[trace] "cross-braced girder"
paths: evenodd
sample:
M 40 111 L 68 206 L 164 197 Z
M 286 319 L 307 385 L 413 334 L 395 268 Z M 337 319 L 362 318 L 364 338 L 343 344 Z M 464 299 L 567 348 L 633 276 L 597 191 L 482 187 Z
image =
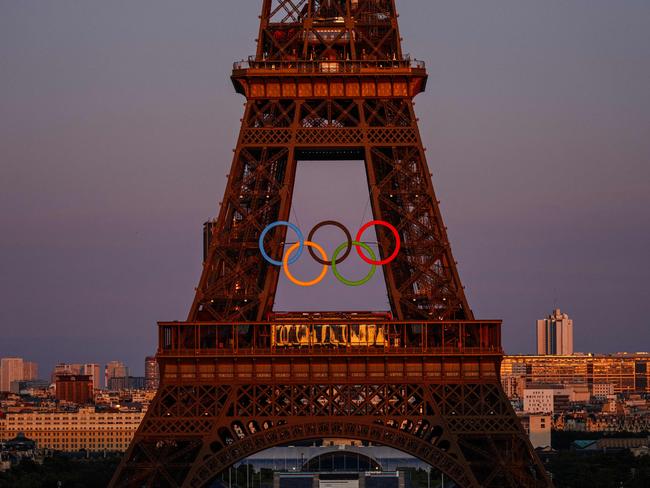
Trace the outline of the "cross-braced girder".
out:
M 396 260 L 386 267 L 385 275 L 394 314 L 399 319 L 464 319 L 473 317 L 467 303 L 432 187 L 411 101 L 407 99 L 366 100 L 317 98 L 305 100 L 253 100 L 248 102 L 228 187 L 216 228 L 190 320 L 261 320 L 271 312 L 279 268 L 268 265 L 256 248 L 260 234 L 267 225 L 277 220 L 288 220 L 297 160 L 300 152 L 312 149 L 325 152 L 349 146 L 351 156 L 362 154 L 366 162 L 373 215 L 376 219 L 388 221 L 398 229 L 403 247 Z M 268 247 L 272 255 L 280 256 L 287 229 L 281 228 L 269 234 Z M 386 229 L 378 228 L 380 251 L 390 255 L 393 237 Z
M 263 0 L 257 54 L 233 69 L 233 84 L 248 99 L 225 193 L 217 219 L 206 227 L 208 236 L 203 269 L 187 322 L 160 323 L 158 356 L 162 384 L 110 486 L 117 487 L 204 487 L 224 470 L 256 452 L 277 445 L 326 437 L 350 438 L 397 448 L 441 470 L 462 488 L 548 488 L 552 486 L 499 383 L 500 323 L 474 321 L 463 289 L 433 187 L 413 107 L 413 98 L 426 87 L 426 68 L 402 54 L 394 0 Z M 364 160 L 373 217 L 394 225 L 402 243 L 398 255 L 383 271 L 391 310 L 381 314 L 368 313 L 276 314 L 273 309 L 280 269 L 264 260 L 257 245 L 261 234 L 270 223 L 289 220 L 297 162 L 301 160 Z M 265 250 L 277 260 L 285 253 L 286 227 L 277 227 L 264 240 Z M 390 256 L 395 242 L 390 231 L 377 226 L 380 259 Z
M 355 439 L 393 447 L 416 457 L 445 473 L 461 487 L 548 487 L 544 474 L 536 463 L 521 457 L 521 449 L 527 449 L 526 437 L 510 411 L 497 383 L 440 385 L 400 383 L 318 384 L 263 384 L 235 383 L 231 385 L 169 385 L 162 388 L 141 428 L 143 436 L 131 455 L 132 462 L 127 465 L 116 482 L 120 486 L 136 486 L 141 480 L 156 479 L 160 486 L 203 486 L 230 466 L 255 453 L 273 446 L 307 440 L 332 437 Z M 154 465 L 146 463 L 153 458 L 160 461 Z M 173 432 L 174 441 L 167 440 Z
M 265 0 L 263 5 L 256 61 L 343 60 L 358 60 L 369 61 L 402 60 L 401 43 L 397 26 L 397 15 L 394 0 Z

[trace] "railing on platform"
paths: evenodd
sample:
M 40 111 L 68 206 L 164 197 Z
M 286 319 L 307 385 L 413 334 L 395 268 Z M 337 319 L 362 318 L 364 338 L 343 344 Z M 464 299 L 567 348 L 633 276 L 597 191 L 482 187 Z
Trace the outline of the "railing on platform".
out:
M 292 321 L 288 322 L 244 323 L 211 323 L 159 322 L 159 355 L 256 355 L 289 353 L 294 354 L 423 354 L 502 354 L 500 329 L 501 321 L 456 321 L 404 322 L 382 321 L 378 322 L 330 321 L 298 323 Z
M 424 61 L 412 59 L 396 60 L 279 60 L 257 60 L 252 58 L 233 63 L 233 69 L 235 72 L 248 69 L 268 71 L 277 71 L 301 73 L 356 73 L 382 71 L 394 69 L 413 70 L 424 70 L 426 66 Z

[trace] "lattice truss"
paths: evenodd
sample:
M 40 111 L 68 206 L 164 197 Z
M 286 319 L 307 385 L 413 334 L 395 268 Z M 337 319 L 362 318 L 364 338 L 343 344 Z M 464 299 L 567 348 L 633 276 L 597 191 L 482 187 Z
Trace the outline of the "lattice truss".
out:
M 265 0 L 262 12 L 262 24 L 258 46 L 257 61 L 272 60 L 349 60 L 402 60 L 402 54 L 397 26 L 394 0 Z
M 137 435 L 137 440 L 118 486 L 141 486 L 142 482 L 157 481 L 152 486 L 204 486 L 224 470 L 248 456 L 271 446 L 324 437 L 342 437 L 363 440 L 393 447 L 417 457 L 443 471 L 463 487 L 547 487 L 541 467 L 520 455 L 527 450 L 525 436 L 501 394 L 498 384 L 435 385 L 353 384 L 267 385 L 238 384 L 233 386 L 223 385 L 165 386 L 153 404 Z
M 396 259 L 383 270 L 393 317 L 400 320 L 473 320 L 457 271 L 428 170 L 411 99 L 427 81 L 423 68 L 412 65 L 402 54 L 394 0 L 263 0 L 257 53 L 246 68 L 236 67 L 239 85 L 248 98 L 225 194 L 208 245 L 204 266 L 188 322 L 266 322 L 271 315 L 280 269 L 266 263 L 258 249 L 259 234 L 273 221 L 289 219 L 297 161 L 301 159 L 361 159 L 365 160 L 373 216 L 396 226 L 403 246 Z M 272 372 L 270 378 L 210 378 L 200 375 L 196 366 L 207 359 L 226 369 L 239 358 L 188 350 L 177 356 L 159 356 L 163 382 L 110 486 L 115 487 L 204 487 L 224 470 L 252 454 L 277 445 L 327 437 L 349 438 L 390 446 L 410 454 L 439 469 L 464 488 L 552 487 L 497 380 L 463 376 L 433 380 L 411 376 L 408 384 L 397 384 L 387 355 L 382 376 L 354 385 L 333 376 L 319 376 L 311 370 L 307 379 L 293 382 Z M 269 255 L 280 259 L 287 236 L 285 226 L 270 231 L 264 243 Z M 382 259 L 393 253 L 393 237 L 381 227 L 376 228 Z M 266 360 L 292 351 L 262 350 L 260 360 Z M 411 351 L 403 360 L 428 361 L 427 357 Z M 323 358 L 308 358 L 316 367 Z
M 385 269 L 386 284 L 394 316 L 401 319 L 449 320 L 471 318 L 434 193 L 411 102 L 406 99 L 368 100 L 337 99 L 281 100 L 252 100 L 248 102 L 226 192 L 190 318 L 194 320 L 263 320 L 272 309 L 279 268 L 267 265 L 257 247 L 260 234 L 267 225 L 275 221 L 289 219 L 296 164 L 301 151 L 315 148 L 324 151 L 346 147 L 355 148 L 365 157 L 374 217 L 391 222 L 399 231 L 403 247 L 398 258 Z M 269 234 L 267 245 L 272 255 L 280 258 L 287 229 L 279 228 Z M 377 228 L 380 252 L 387 257 L 392 251 L 394 238 L 385 228 Z
M 445 231 L 434 199 L 426 165 L 423 160 L 421 148 L 415 145 L 399 148 L 372 148 L 370 152 L 375 185 L 372 189 L 375 216 L 397 225 L 404 246 L 398 257 L 388 268 L 389 279 L 398 291 L 390 296 L 400 301 L 392 303 L 400 317 L 438 319 L 464 319 L 469 315 Z M 391 236 L 382 228 L 377 234 L 383 249 L 389 249 Z
M 286 148 L 243 148 L 238 151 L 222 206 L 214 241 L 204 268 L 193 313 L 196 317 L 203 320 L 240 319 L 256 320 L 260 304 L 259 292 L 265 288 L 265 278 L 269 270 L 261 258 L 256 242 L 265 226 L 278 218 L 283 203 L 287 204 L 287 187 L 290 183 L 287 178 L 287 164 L 290 151 Z M 280 244 L 279 234 L 268 244 L 278 255 Z

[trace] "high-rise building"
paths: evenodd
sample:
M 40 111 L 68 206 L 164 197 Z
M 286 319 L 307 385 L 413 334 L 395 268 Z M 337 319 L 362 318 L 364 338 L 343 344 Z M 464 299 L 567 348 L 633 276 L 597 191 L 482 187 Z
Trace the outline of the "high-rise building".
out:
M 23 361 L 23 376 L 22 380 L 29 381 L 38 379 L 38 364 L 35 362 Z
M 129 376 L 129 371 L 127 366 L 123 363 L 119 361 L 112 361 L 107 364 L 105 370 L 105 385 L 108 389 L 109 385 L 109 381 L 113 378 L 125 378 Z
M 569 355 L 573 354 L 573 322 L 566 313 L 561 313 L 560 309 L 556 309 L 545 319 L 537 320 L 537 351 L 538 355 Z
M 159 369 L 157 361 L 155 357 L 150 356 L 145 358 L 145 388 L 149 390 L 154 390 L 158 388 L 159 384 Z
M 55 382 L 58 375 L 88 375 L 92 377 L 92 385 L 93 389 L 98 389 L 102 387 L 101 378 L 101 368 L 99 364 L 93 363 L 87 363 L 83 364 L 79 363 L 58 363 L 55 367 L 52 373 L 52 382 Z
M 5 392 L 11 391 L 11 384 L 15 381 L 19 381 L 24 379 L 24 361 L 22 358 L 14 357 L 9 357 L 0 359 L 0 391 Z
M 83 365 L 82 374 L 91 376 L 92 381 L 92 385 L 93 389 L 99 389 L 102 387 L 101 378 L 101 368 L 99 364 L 93 363 L 87 363 Z
M 56 379 L 56 399 L 66 401 L 82 405 L 91 403 L 93 399 L 92 377 L 89 375 L 79 375 L 59 374 Z
M 55 383 L 58 376 L 61 375 L 79 375 L 83 374 L 83 367 L 81 364 L 71 363 L 59 363 L 55 365 L 53 372 L 52 370 L 51 379 L 52 383 Z

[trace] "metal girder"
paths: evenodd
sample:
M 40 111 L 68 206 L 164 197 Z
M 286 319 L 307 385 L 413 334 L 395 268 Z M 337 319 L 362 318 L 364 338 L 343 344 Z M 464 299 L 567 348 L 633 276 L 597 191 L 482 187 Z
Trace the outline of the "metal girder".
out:
M 341 59 L 366 59 L 370 60 L 401 59 L 402 55 L 395 4 L 393 0 L 265 0 L 263 4 L 256 59 L 261 60 L 306 59 L 314 60 L 331 59 L 334 54 Z
M 225 469 L 256 452 L 280 444 L 324 437 L 346 437 L 394 447 L 425 461 L 465 488 L 553 487 L 501 387 L 498 376 L 502 356 L 499 321 L 474 321 L 460 279 L 429 173 L 412 100 L 427 85 L 425 66 L 402 55 L 394 0 L 263 0 L 257 54 L 234 67 L 232 79 L 237 90 L 248 98 L 219 216 L 207 229 L 212 229 L 201 278 L 186 322 L 161 323 L 158 358 L 162 384 L 111 483 L 111 487 L 204 487 Z M 391 310 L 385 314 L 333 312 L 307 316 L 297 313 L 273 314 L 273 305 L 280 270 L 263 260 L 257 242 L 267 224 L 289 218 L 298 160 L 364 159 L 373 216 L 395 225 L 403 245 L 396 259 L 383 268 Z M 281 257 L 287 228 L 271 230 L 265 242 L 268 253 Z M 378 227 L 381 258 L 392 252 L 392 236 Z M 372 327 L 374 340 L 362 342 L 354 327 Z M 335 340 L 325 338 L 324 327 L 337 328 Z
M 114 481 L 114 486 L 140 487 L 143 480 L 157 480 L 153 486 L 198 487 L 207 484 L 225 469 L 255 453 L 277 445 L 327 437 L 340 437 L 367 441 L 396 448 L 428 463 L 446 474 L 461 487 L 549 487 L 543 470 L 534 458 L 521 455 L 528 450 L 527 438 L 511 411 L 498 382 L 437 385 L 428 383 L 375 383 L 339 384 L 335 383 L 257 384 L 235 382 L 228 385 L 198 384 L 175 384 L 162 387 L 138 433 L 138 442 L 130 449 L 129 460 Z
M 303 153 L 317 150 L 324 159 L 330 151 L 335 158 L 346 158 L 341 148 L 347 148 L 349 156 L 365 158 L 373 216 L 389 222 L 397 228 L 404 246 L 397 259 L 384 269 L 393 315 L 400 319 L 464 320 L 472 317 L 458 274 L 429 174 L 411 99 L 366 100 L 316 98 L 304 100 L 252 100 L 248 102 L 226 192 L 189 320 L 262 320 L 272 311 L 279 268 L 268 265 L 257 249 L 258 237 L 267 225 L 277 220 L 288 220 L 298 157 Z M 285 227 L 270 233 L 266 244 L 273 255 L 280 256 L 286 233 Z M 392 236 L 381 227 L 378 231 L 381 252 L 390 248 Z

